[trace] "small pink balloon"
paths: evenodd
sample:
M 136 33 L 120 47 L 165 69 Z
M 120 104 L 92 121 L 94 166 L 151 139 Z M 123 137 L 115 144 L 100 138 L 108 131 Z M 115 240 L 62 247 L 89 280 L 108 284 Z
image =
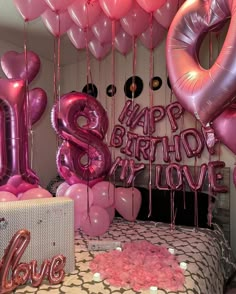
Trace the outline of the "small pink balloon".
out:
M 129 10 L 130 10 L 132 6 L 133 0 L 112 0 L 114 1 L 108 0 L 99 0 L 100 5 L 104 12 L 110 19 L 114 20 L 118 20 L 127 14 Z
M 106 208 L 114 204 L 115 198 L 115 188 L 113 184 L 107 181 L 101 181 L 93 186 L 92 188 L 93 194 L 93 205 L 96 205 L 101 207 Z
M 140 7 L 136 1 L 135 1 L 131 9 L 130 10 L 120 21 L 122 27 L 129 35 L 137 37 L 138 36 L 148 28 L 150 20 L 150 15 Z
M 11 193 L 15 195 L 17 194 L 17 190 L 16 187 L 15 187 L 12 185 L 8 183 L 9 184 L 7 184 L 0 186 L 0 191 L 10 192 Z
M 153 12 L 161 7 L 165 4 L 166 0 L 160 0 L 156 1 L 152 0 L 136 0 L 139 5 L 147 12 L 149 13 Z
M 75 1 L 73 4 L 68 7 L 68 12 L 75 23 L 77 25 L 83 29 L 88 28 L 90 28 L 98 19 L 101 12 L 102 11 L 98 1 L 78 0 L 80 1 Z
M 23 180 L 21 175 L 15 175 L 9 178 L 11 179 L 8 180 L 8 184 L 13 186 L 16 187 L 20 185 L 24 180 Z
M 110 220 L 109 216 L 107 212 L 104 208 L 97 206 L 92 206 L 89 211 L 89 213 L 86 212 L 82 214 L 80 226 L 84 233 L 91 236 L 100 236 L 104 234 L 108 229 L 110 225 Z
M 90 51 L 96 59 L 101 60 L 107 56 L 110 53 L 111 49 L 111 45 L 110 43 L 102 44 L 95 38 L 94 39 L 90 41 L 88 46 Z
M 91 188 L 85 184 L 81 183 L 77 183 L 70 186 L 65 192 L 65 196 L 68 197 L 69 197 L 74 200 L 75 217 L 77 213 L 83 212 L 88 210 L 88 206 L 89 207 L 92 205 L 93 201 L 93 192 Z
M 32 189 L 40 187 L 36 184 L 31 184 L 26 182 L 22 182 L 17 188 L 17 195 L 25 192 Z
M 52 194 L 45 189 L 41 188 L 34 188 L 29 190 L 28 190 L 22 194 L 21 198 L 19 199 L 22 200 L 36 199 L 43 198 L 48 198 L 52 197 Z
M 133 42 L 132 43 L 132 38 L 128 33 L 123 30 L 123 28 L 120 28 L 119 32 L 116 34 L 115 39 L 115 46 L 118 51 L 124 55 L 125 55 L 131 51 Z
M 30 21 L 35 19 L 39 17 L 48 7 L 44 1 L 45 0 L 14 0 L 14 3 L 21 15 L 25 21 Z
M 47 104 L 47 96 L 46 92 L 43 89 L 39 88 L 34 88 L 29 91 L 29 113 L 32 125 L 38 121 L 40 119 L 44 112 L 46 108 Z
M 53 11 L 49 9 L 47 9 L 42 15 L 41 17 L 43 22 L 49 31 L 56 37 L 60 36 L 67 32 L 69 28 L 73 25 L 73 22 L 69 15 L 67 11 L 59 12 L 61 13 L 56 13 Z
M 81 49 L 86 48 L 88 44 L 92 39 L 94 36 L 90 28 L 84 29 L 83 29 L 78 26 L 74 24 L 73 24 L 71 28 L 67 31 L 67 34 L 69 38 L 72 43 L 77 49 Z
M 64 197 L 65 195 L 66 190 L 71 186 L 66 182 L 64 182 L 60 184 L 57 188 L 56 193 L 56 197 Z
M 0 202 L 16 201 L 18 200 L 16 196 L 12 193 L 7 191 L 0 191 Z
M 116 209 L 123 218 L 129 221 L 135 221 L 138 215 L 141 205 L 142 199 L 140 191 L 137 189 L 132 187 L 130 188 L 126 188 L 120 187 L 115 189 L 115 207 Z

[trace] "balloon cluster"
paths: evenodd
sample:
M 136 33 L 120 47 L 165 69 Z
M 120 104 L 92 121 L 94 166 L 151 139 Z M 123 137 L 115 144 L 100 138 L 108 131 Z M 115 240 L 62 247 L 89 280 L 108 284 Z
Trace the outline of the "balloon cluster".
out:
M 98 59 L 103 59 L 111 50 L 112 44 L 114 41 L 115 48 L 120 52 L 125 55 L 132 49 L 133 37 L 139 38 L 145 47 L 152 49 L 156 47 L 163 40 L 173 18 L 179 7 L 185 0 L 161 0 L 157 1 L 149 0 L 62 0 L 14 0 L 15 5 L 25 21 L 30 21 L 40 17 L 47 28 L 54 36 L 58 37 L 66 33 L 74 46 L 78 49 L 82 49 L 88 47 L 91 53 Z
M 97 183 L 91 188 L 85 184 L 81 183 L 70 185 L 63 181 L 58 187 L 56 193 L 56 197 L 69 197 L 74 200 L 74 204 L 75 230 L 80 229 L 85 233 L 91 236 L 99 236 L 104 234 L 108 230 L 110 225 L 112 222 L 115 215 L 115 210 L 128 221 L 133 221 L 137 218 L 141 205 L 141 194 L 139 190 L 133 187 L 127 188 L 120 187 L 116 188 L 110 181 L 102 181 Z

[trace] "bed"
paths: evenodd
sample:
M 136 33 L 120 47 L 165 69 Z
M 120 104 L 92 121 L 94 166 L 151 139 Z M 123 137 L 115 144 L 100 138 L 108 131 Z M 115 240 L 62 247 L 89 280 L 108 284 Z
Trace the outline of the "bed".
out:
M 174 228 L 168 223 L 150 220 L 137 220 L 133 222 L 127 221 L 120 217 L 116 217 L 113 221 L 108 231 L 102 237 L 91 237 L 84 234 L 79 230 L 75 232 L 75 254 L 76 266 L 75 271 L 66 276 L 63 283 L 54 286 L 43 283 L 40 287 L 36 289 L 30 286 L 25 286 L 16 290 L 15 293 L 35 293 L 42 294 L 50 292 L 51 294 L 64 293 L 95 294 L 122 293 L 126 294 L 141 293 L 155 293 L 162 294 L 167 293 L 190 294 L 220 294 L 224 293 L 226 285 L 235 272 L 236 268 L 236 263 L 230 246 L 229 237 L 229 193 L 219 194 L 214 205 L 212 227 L 198 227 L 187 225 L 175 225 Z M 127 284 L 122 286 L 114 285 L 110 283 L 111 279 L 105 279 L 101 276 L 100 280 L 94 279 L 94 269 L 90 266 L 98 256 L 105 254 L 122 254 L 123 250 L 109 250 L 105 251 L 95 250 L 90 244 L 95 241 L 106 241 L 113 245 L 120 241 L 122 249 L 128 244 L 147 242 L 146 244 L 151 244 L 159 248 L 165 248 L 169 253 L 173 255 L 183 274 L 184 278 L 182 285 L 176 290 L 169 290 L 158 285 L 152 285 L 158 287 L 158 291 L 155 290 L 133 287 Z M 229 168 L 223 168 L 224 181 L 229 181 Z M 113 266 L 116 270 L 116 261 Z M 123 272 L 127 272 L 126 267 Z

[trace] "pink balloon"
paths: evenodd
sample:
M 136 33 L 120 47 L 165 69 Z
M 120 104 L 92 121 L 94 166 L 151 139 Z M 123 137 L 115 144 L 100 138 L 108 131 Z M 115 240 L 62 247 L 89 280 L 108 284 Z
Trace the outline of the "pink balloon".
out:
M 97 22 L 91 28 L 94 35 L 99 41 L 101 44 L 111 42 L 113 38 L 114 38 L 120 27 L 120 23 L 119 22 L 115 22 L 115 29 L 113 33 L 112 27 L 112 23 L 110 19 L 103 13 L 101 13 Z
M 37 54 L 36 54 L 32 51 L 28 51 L 26 57 L 24 52 L 20 53 L 18 53 L 14 51 L 9 51 L 2 55 L 1 60 L 1 66 L 4 73 L 7 77 L 9 79 L 21 79 L 25 80 L 28 79 L 28 83 L 29 83 L 35 78 L 39 71 L 40 67 L 40 60 Z
M 163 26 L 164 28 L 169 29 L 169 27 L 175 15 L 180 7 L 185 1 L 186 0 L 167 0 L 161 7 L 154 12 L 154 14 L 153 14 L 157 22 Z
M 65 195 L 67 197 L 69 197 L 74 200 L 74 204 L 75 216 L 80 213 L 88 210 L 88 207 L 92 207 L 91 206 L 93 202 L 93 193 L 92 189 L 85 184 L 79 183 L 77 184 L 75 184 L 71 185 L 67 190 L 66 188 Z
M 116 209 L 123 218 L 129 221 L 135 221 L 138 215 L 141 205 L 142 199 L 140 191 L 134 187 L 128 188 L 118 187 L 120 188 L 116 188 L 115 193 L 115 207 Z
M 132 6 L 133 0 L 112 0 L 114 1 L 108 0 L 99 0 L 100 5 L 104 12 L 110 19 L 114 20 L 118 20 L 127 14 L 129 10 L 130 10 Z
M 56 12 L 60 12 L 67 9 L 69 5 L 70 5 L 76 0 L 44 0 L 46 4 L 50 7 L 50 9 Z
M 45 91 L 43 89 L 39 88 L 35 88 L 29 91 L 29 113 L 32 125 L 38 121 L 40 119 L 44 112 L 46 108 L 47 104 L 47 95 Z
M 107 207 L 106 210 L 109 216 L 110 222 L 111 224 L 115 216 L 115 207 L 113 206 L 109 206 L 111 207 Z
M 107 181 L 101 181 L 93 186 L 92 189 L 94 197 L 93 198 L 93 204 L 101 207 L 106 208 L 114 204 L 115 196 L 115 188 L 113 184 Z
M 38 178 L 34 172 L 30 169 L 28 147 L 28 128 L 26 118 L 26 93 L 25 82 L 21 79 L 0 79 L 0 95 L 2 102 L 0 105 L 0 123 L 1 129 L 0 136 L 0 185 L 8 184 L 12 176 L 21 176 L 21 180 L 34 184 L 38 184 Z
M 64 182 L 60 184 L 57 188 L 56 193 L 56 197 L 64 197 L 65 195 L 66 190 L 71 186 L 66 182 Z
M 187 111 L 191 113 L 205 126 L 211 122 L 235 99 L 236 85 L 236 60 L 235 56 L 236 38 L 235 27 L 236 29 L 236 1 L 230 1 L 220 0 L 218 1 L 211 1 L 206 5 L 201 1 L 186 1 L 181 7 L 174 18 L 168 32 L 166 48 L 167 67 L 172 88 L 177 99 Z M 227 35 L 220 53 L 215 62 L 209 69 L 202 68 L 197 58 L 202 40 L 207 32 L 221 29 L 230 16 L 231 20 Z
M 107 174 L 111 165 L 111 157 L 109 149 L 103 140 L 108 128 L 108 118 L 105 110 L 97 99 L 84 93 L 72 92 L 71 93 L 63 95 L 54 107 L 52 113 L 52 121 L 54 129 L 64 140 L 58 152 L 57 161 L 58 170 L 61 176 L 65 179 L 67 183 L 72 184 L 83 182 L 91 186 L 104 178 Z M 78 123 L 81 117 L 87 119 L 86 124 Z
M 235 134 L 236 118 L 236 109 L 235 105 L 233 105 L 229 107 L 213 121 L 212 126 L 218 139 L 223 143 L 235 154 L 236 154 L 236 138 Z
M 14 0 L 14 3 L 21 15 L 25 21 L 29 21 L 33 20 L 37 18 L 48 8 L 46 4 L 43 0 Z
M 82 216 L 81 219 L 80 226 L 84 233 L 90 236 L 100 236 L 104 234 L 109 228 L 110 224 L 110 220 L 109 216 L 107 212 L 104 208 L 97 206 L 92 206 L 89 211 L 89 213 L 85 212 Z
M 107 56 L 110 53 L 111 49 L 111 44 L 109 43 L 102 44 L 95 38 L 89 42 L 89 46 L 88 46 L 90 51 L 96 59 L 101 60 Z
M 149 27 L 146 31 L 141 34 L 140 39 L 141 41 L 147 49 L 153 49 L 157 47 L 163 40 L 164 39 L 166 34 L 166 30 L 159 24 L 153 19 L 152 24 L 152 30 L 150 26 Z
M 150 0 L 136 0 L 141 7 L 147 12 L 149 13 L 153 12 L 161 7 L 165 4 L 166 0 L 160 0 L 156 1 Z
M 129 34 L 124 31 L 122 27 L 121 27 L 117 34 L 116 33 L 115 40 L 115 46 L 118 51 L 124 55 L 131 51 L 133 42 L 132 43 L 132 38 Z
M 138 36 L 142 33 L 148 28 L 150 21 L 150 15 L 140 7 L 136 1 L 135 1 L 131 9 L 130 10 L 120 21 L 122 27 L 129 35 L 137 37 Z
M 70 40 L 74 46 L 78 49 L 82 49 L 87 47 L 89 42 L 91 41 L 94 36 L 92 32 L 89 28 L 85 29 L 83 29 L 74 24 L 73 24 L 71 28 L 67 31 L 67 34 Z
M 77 25 L 83 29 L 91 27 L 98 19 L 101 12 L 102 11 L 98 1 L 96 0 L 92 1 L 84 0 L 76 0 L 73 4 L 68 7 L 68 11 L 72 19 L 75 23 Z
M 52 197 L 52 194 L 45 189 L 41 188 L 34 188 L 29 190 L 28 190 L 22 194 L 22 197 L 21 195 L 20 200 L 39 199 L 40 198 L 48 198 Z
M 53 35 L 57 37 L 62 35 L 67 32 L 69 28 L 73 25 L 73 22 L 69 15 L 67 11 L 63 11 L 59 13 L 57 13 L 49 9 L 47 9 L 42 15 L 41 17 L 43 22 L 47 28 Z
M 0 187 L 0 202 L 3 201 L 13 201 L 17 200 L 16 193 L 16 188 L 15 188 L 12 186 L 8 184 L 5 185 L 1 186 Z
M 16 191 L 17 189 L 17 194 L 18 198 L 20 193 L 21 194 L 27 191 L 35 188 L 39 188 L 40 187 L 36 184 L 34 185 L 26 182 L 22 182 L 17 188 Z

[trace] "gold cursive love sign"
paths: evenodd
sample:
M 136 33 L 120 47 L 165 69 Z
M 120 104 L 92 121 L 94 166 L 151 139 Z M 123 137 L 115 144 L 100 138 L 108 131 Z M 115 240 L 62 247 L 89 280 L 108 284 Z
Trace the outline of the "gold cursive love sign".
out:
M 42 264 L 40 269 L 37 268 L 37 261 L 33 260 L 28 263 L 20 263 L 20 260 L 26 249 L 30 241 L 30 232 L 27 230 L 19 230 L 12 238 L 8 246 L 5 250 L 4 255 L 0 263 L 0 294 L 7 293 L 13 291 L 16 287 L 24 284 L 28 281 L 31 281 L 32 286 L 37 287 L 42 283 L 42 280 L 47 278 L 50 284 L 58 284 L 64 279 L 65 273 L 64 269 L 65 265 L 66 257 L 62 255 L 58 255 L 54 256 L 51 260 L 45 259 Z

